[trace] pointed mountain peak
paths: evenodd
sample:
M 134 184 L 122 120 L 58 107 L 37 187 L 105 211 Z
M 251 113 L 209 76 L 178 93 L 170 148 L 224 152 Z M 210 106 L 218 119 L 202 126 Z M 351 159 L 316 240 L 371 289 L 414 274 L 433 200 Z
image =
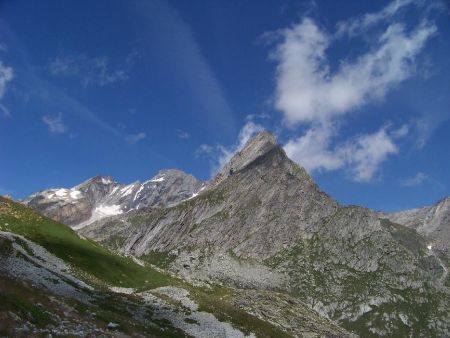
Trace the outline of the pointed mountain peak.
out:
M 105 185 L 110 185 L 108 184 L 116 183 L 111 176 L 97 176 L 91 179 L 92 183 L 93 182 L 101 183 Z
M 192 175 L 185 172 L 181 170 L 175 169 L 162 169 L 164 170 L 159 170 L 157 174 L 150 179 L 144 182 L 143 185 L 151 183 L 152 184 L 156 182 L 168 182 L 168 184 L 172 184 L 176 181 L 184 180 L 185 181 L 196 181 L 200 182 Z
M 241 152 L 245 152 L 244 151 L 249 148 L 253 148 L 264 147 L 264 146 L 269 145 L 276 146 L 277 142 L 276 138 L 271 132 L 267 131 L 262 131 L 260 132 L 259 132 L 252 138 L 248 141 Z
M 235 172 L 239 171 L 258 158 L 275 148 L 282 148 L 277 143 L 276 138 L 273 134 L 267 131 L 263 131 L 258 133 L 246 143 L 242 150 L 238 151 L 216 176 L 213 181 L 212 186 L 214 186 Z
M 166 176 L 185 176 L 190 175 L 185 172 L 181 170 L 177 169 L 161 169 L 163 170 L 159 170 L 157 175 L 154 178 Z
M 89 179 L 74 187 L 74 189 L 81 189 L 85 187 L 88 187 L 92 185 L 101 185 L 105 186 L 118 183 L 110 176 L 102 176 L 98 175 Z
M 252 138 L 248 140 L 244 147 L 234 155 L 228 164 L 232 164 L 234 170 L 238 170 L 242 168 L 249 163 L 273 149 L 273 148 L 278 146 L 275 136 L 271 133 L 267 131 L 263 131 L 258 133 Z

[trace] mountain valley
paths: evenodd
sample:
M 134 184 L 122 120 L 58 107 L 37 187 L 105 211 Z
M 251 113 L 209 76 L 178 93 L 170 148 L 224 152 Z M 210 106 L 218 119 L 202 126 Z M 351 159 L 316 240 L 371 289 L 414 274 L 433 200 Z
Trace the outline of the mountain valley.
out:
M 19 203 L 2 197 L 0 203 L 0 231 L 2 297 L 6 297 L 0 308 L 0 334 L 15 336 L 28 334 L 130 336 L 261 337 L 450 337 L 450 278 L 447 272 L 450 267 L 450 199 L 443 199 L 434 206 L 388 214 L 356 206 L 344 206 L 321 190 L 304 168 L 291 161 L 270 132 L 260 132 L 239 151 L 210 182 L 203 182 L 179 170 L 164 170 L 144 183 L 121 184 L 106 176 L 97 176 L 71 188 L 52 188 L 33 194 Z M 20 298 L 25 294 L 32 294 L 33 303 Z

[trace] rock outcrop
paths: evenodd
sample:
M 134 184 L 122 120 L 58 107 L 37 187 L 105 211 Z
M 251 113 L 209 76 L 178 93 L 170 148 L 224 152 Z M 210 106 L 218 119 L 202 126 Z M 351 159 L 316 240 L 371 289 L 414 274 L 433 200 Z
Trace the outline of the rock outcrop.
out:
M 433 206 L 426 207 L 408 210 L 384 215 L 393 222 L 415 229 L 419 233 L 425 236 L 429 241 L 430 250 L 435 250 L 445 255 L 450 259 L 450 196 L 439 201 Z

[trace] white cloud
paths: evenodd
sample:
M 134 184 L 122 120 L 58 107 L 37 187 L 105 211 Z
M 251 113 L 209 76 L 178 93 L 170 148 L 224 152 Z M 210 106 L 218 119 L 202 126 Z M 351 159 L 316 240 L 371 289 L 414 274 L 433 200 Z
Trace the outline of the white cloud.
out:
M 3 116 L 7 117 L 11 116 L 11 114 L 8 108 L 4 105 L 0 103 L 0 110 L 3 114 Z
M 9 116 L 10 114 L 8 108 L 1 103 L 2 100 L 6 89 L 7 84 L 13 79 L 14 75 L 12 67 L 4 66 L 2 61 L 0 61 L 0 107 L 0 111 L 2 111 L 4 116 Z
M 398 148 L 393 141 L 393 133 L 388 134 L 386 128 L 384 127 L 372 134 L 368 134 L 360 136 L 354 140 L 350 141 L 338 150 L 339 156 L 341 156 L 348 165 L 348 169 L 351 174 L 351 178 L 356 181 L 363 182 L 367 182 L 371 180 L 379 169 L 381 165 L 387 158 L 390 155 L 398 153 Z
M 428 176 L 422 172 L 418 172 L 417 174 L 412 177 L 405 179 L 400 182 L 403 186 L 409 187 L 413 187 L 421 185 L 424 181 L 428 179 Z
M 76 54 L 74 55 L 69 55 L 59 56 L 49 63 L 49 69 L 51 74 L 60 76 L 75 77 L 79 78 L 84 86 L 87 87 L 91 85 L 97 85 L 101 87 L 120 81 L 125 81 L 128 77 L 124 69 L 111 70 L 109 64 L 107 57 L 95 57 L 91 58 L 84 54 Z
M 302 136 L 287 143 L 284 148 L 289 157 L 303 166 L 309 173 L 345 168 L 348 173 L 351 180 L 359 182 L 368 182 L 372 180 L 380 169 L 383 162 L 391 155 L 398 153 L 398 148 L 394 141 L 400 137 L 404 137 L 406 133 L 403 126 L 396 130 L 392 130 L 386 126 L 373 133 L 360 135 L 350 139 L 343 143 L 332 146 L 332 141 L 336 131 L 334 127 L 329 126 L 327 127 L 320 126 L 311 128 Z
M 394 0 L 381 10 L 381 11 L 373 13 L 368 13 L 360 17 L 345 21 L 342 21 L 337 24 L 337 35 L 340 36 L 344 34 L 347 34 L 351 36 L 359 34 L 363 31 L 368 29 L 373 26 L 382 21 L 385 21 L 390 19 L 400 11 L 406 7 L 412 4 L 420 5 L 420 2 L 416 0 Z
M 190 134 L 188 132 L 181 130 L 177 130 L 177 137 L 181 139 L 188 139 L 190 138 Z
M 140 132 L 135 134 L 131 134 L 127 136 L 126 135 L 126 140 L 131 143 L 133 143 L 137 142 L 146 138 L 146 133 L 142 132 Z
M 409 132 L 410 130 L 410 126 L 407 124 L 405 124 L 400 127 L 400 128 L 396 130 L 392 133 L 393 137 L 397 138 L 401 138 L 406 136 Z
M 283 40 L 277 47 L 272 56 L 278 63 L 277 70 L 277 84 L 275 102 L 276 108 L 283 112 L 286 123 L 291 126 L 301 122 L 325 121 L 348 113 L 352 110 L 375 99 L 380 99 L 384 97 L 387 91 L 412 75 L 415 56 L 420 52 L 426 42 L 436 31 L 436 27 L 432 24 L 425 22 L 421 24 L 412 31 L 408 33 L 403 25 L 396 23 L 389 25 L 373 44 L 372 49 L 360 55 L 352 62 L 343 62 L 337 71 L 331 72 L 326 55 L 326 51 L 332 42 L 331 37 L 319 28 L 312 19 L 306 18 L 292 28 L 284 30 L 281 34 Z
M 2 64 L 4 63 L 0 61 L 0 99 L 3 98 L 6 86 L 7 83 L 13 79 L 13 71 L 11 67 L 5 66 Z
M 345 123 L 345 118 L 359 108 L 371 102 L 383 99 L 388 92 L 413 75 L 417 56 L 437 30 L 434 24 L 426 20 L 408 27 L 394 20 L 399 11 L 414 3 L 414 0 L 395 0 L 381 11 L 339 23 L 337 33 L 333 35 L 323 31 L 311 18 L 303 18 L 298 24 L 278 32 L 279 41 L 270 57 L 277 62 L 276 76 L 275 107 L 283 113 L 285 125 L 292 129 L 301 124 L 307 128 L 300 137 L 294 137 L 285 144 L 287 154 L 310 172 L 341 169 L 346 169 L 354 181 L 368 182 L 375 177 L 382 163 L 390 156 L 400 151 L 395 141 L 409 134 L 410 126 L 404 125 L 394 131 L 391 126 L 383 126 L 375 133 L 356 136 L 341 135 L 340 126 Z M 327 53 L 331 46 L 338 43 L 342 37 L 357 38 L 374 27 L 383 28 L 375 32 L 373 41 L 369 41 L 369 47 L 355 56 L 350 54 L 338 63 L 336 70 L 331 67 Z
M 195 157 L 198 158 L 204 155 L 209 156 L 214 152 L 214 147 L 210 145 L 206 144 L 201 144 L 197 150 L 195 152 Z
M 237 142 L 233 146 L 227 147 L 222 145 L 210 146 L 212 145 L 203 144 L 197 149 L 196 153 L 196 157 L 207 156 L 210 160 L 211 171 L 211 175 L 213 175 L 220 171 L 224 166 L 233 156 L 236 152 L 240 151 L 253 136 L 257 133 L 264 130 L 263 126 L 253 122 L 249 120 L 240 131 L 239 133 Z
M 50 132 L 52 133 L 61 134 L 66 132 L 67 131 L 67 127 L 65 125 L 62 120 L 62 114 L 60 111 L 57 116 L 53 117 L 48 115 L 43 116 L 42 121 L 47 125 Z
M 262 113 L 254 114 L 250 114 L 245 117 L 246 122 L 247 121 L 264 120 L 270 119 L 270 115 L 269 114 L 265 112 L 260 112 Z
M 293 160 L 300 164 L 309 172 L 328 170 L 333 170 L 341 168 L 344 164 L 343 159 L 338 156 L 334 151 L 329 149 L 330 147 L 331 139 L 334 133 L 333 131 L 333 127 L 330 126 L 326 128 L 319 126 L 315 127 L 311 127 L 303 136 L 288 141 L 284 148 L 288 156 Z

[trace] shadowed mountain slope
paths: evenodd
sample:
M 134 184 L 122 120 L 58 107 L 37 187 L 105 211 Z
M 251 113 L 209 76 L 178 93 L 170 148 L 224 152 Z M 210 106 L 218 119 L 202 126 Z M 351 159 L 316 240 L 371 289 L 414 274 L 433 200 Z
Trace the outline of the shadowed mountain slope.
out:
M 271 134 L 264 131 L 248 142 L 198 196 L 171 207 L 141 209 L 93 223 L 82 230 L 82 234 L 122 252 L 134 255 L 165 267 L 189 279 L 212 281 L 248 288 L 280 291 L 307 302 L 313 308 L 363 336 L 434 335 L 449 335 L 448 290 L 445 286 L 446 280 L 442 278 L 447 268 L 443 261 L 427 248 L 428 242 L 414 230 L 391 222 L 373 211 L 355 206 L 344 207 L 320 190 L 305 170 L 290 160 Z

